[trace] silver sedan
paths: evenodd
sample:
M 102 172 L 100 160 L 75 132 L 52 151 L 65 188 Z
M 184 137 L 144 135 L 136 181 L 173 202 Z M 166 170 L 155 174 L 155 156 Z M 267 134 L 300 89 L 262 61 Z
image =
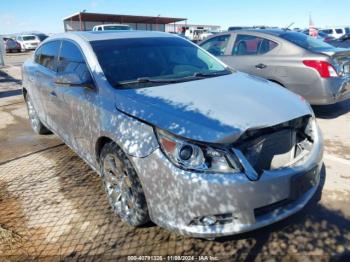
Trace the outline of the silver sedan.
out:
M 47 39 L 38 47 L 33 58 L 23 64 L 23 91 L 32 127 L 39 134 L 54 132 L 100 175 L 110 204 L 117 215 L 130 225 L 139 226 L 151 220 L 160 226 L 193 236 L 210 238 L 252 230 L 278 221 L 302 209 L 315 193 L 319 185 L 322 164 L 323 144 L 322 137 L 309 104 L 304 99 L 271 82 L 232 70 L 213 56 L 186 39 L 166 33 L 129 31 L 131 32 L 81 32 L 60 34 Z
M 239 30 L 216 35 L 202 42 L 200 46 L 219 58 L 228 65 L 238 70 L 265 78 L 278 84 L 304 97 L 312 104 L 316 105 L 331 104 L 350 98 L 350 49 L 336 48 L 318 39 L 312 38 L 302 33 L 276 29 L 274 30 Z

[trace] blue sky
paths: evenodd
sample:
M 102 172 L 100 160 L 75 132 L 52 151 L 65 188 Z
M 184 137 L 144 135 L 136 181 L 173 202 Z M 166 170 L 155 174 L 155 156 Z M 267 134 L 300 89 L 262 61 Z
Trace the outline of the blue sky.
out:
M 63 32 L 63 25 L 62 18 L 79 11 L 85 9 L 89 12 L 111 13 L 120 14 L 166 16 L 188 18 L 188 23 L 221 25 L 225 29 L 230 25 L 257 25 L 286 26 L 292 22 L 296 24 L 292 27 L 308 27 L 308 15 L 311 11 L 314 22 L 317 27 L 344 25 L 350 25 L 350 0 L 339 0 L 332 2 L 324 0 L 249 0 L 237 1 L 231 0 L 176 0 L 172 1 L 160 0 L 66 0 L 41 0 L 0 0 L 0 34 L 14 33 L 23 31 L 36 30 L 48 33 Z

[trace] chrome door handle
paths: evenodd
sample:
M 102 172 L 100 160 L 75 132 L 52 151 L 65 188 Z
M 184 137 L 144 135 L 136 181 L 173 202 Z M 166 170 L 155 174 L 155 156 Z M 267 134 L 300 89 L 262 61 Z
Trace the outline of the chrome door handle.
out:
M 258 69 L 263 69 L 267 67 L 267 65 L 261 63 L 254 66 Z

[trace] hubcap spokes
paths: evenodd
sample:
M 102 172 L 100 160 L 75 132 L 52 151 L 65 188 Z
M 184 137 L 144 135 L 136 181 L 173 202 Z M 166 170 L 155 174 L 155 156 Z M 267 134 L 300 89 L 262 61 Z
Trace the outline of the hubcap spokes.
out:
M 118 211 L 122 211 L 129 214 L 134 205 L 134 199 L 132 195 L 131 184 L 129 179 L 127 170 L 126 170 L 124 165 L 118 158 L 111 154 L 110 154 L 105 157 L 104 162 L 104 172 L 105 180 L 104 178 L 107 193 L 111 204 L 114 209 Z
M 32 125 L 34 129 L 38 129 L 37 128 L 39 124 L 39 121 L 36 115 L 36 113 L 32 104 L 31 100 L 29 99 L 27 100 L 28 110 L 28 115 Z

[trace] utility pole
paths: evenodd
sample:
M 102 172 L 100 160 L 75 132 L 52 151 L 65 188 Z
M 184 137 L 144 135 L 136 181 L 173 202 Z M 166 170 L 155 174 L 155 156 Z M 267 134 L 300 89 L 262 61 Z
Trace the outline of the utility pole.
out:
M 0 37 L 0 66 L 4 66 L 5 64 L 4 58 L 6 50 L 5 49 L 3 37 Z

